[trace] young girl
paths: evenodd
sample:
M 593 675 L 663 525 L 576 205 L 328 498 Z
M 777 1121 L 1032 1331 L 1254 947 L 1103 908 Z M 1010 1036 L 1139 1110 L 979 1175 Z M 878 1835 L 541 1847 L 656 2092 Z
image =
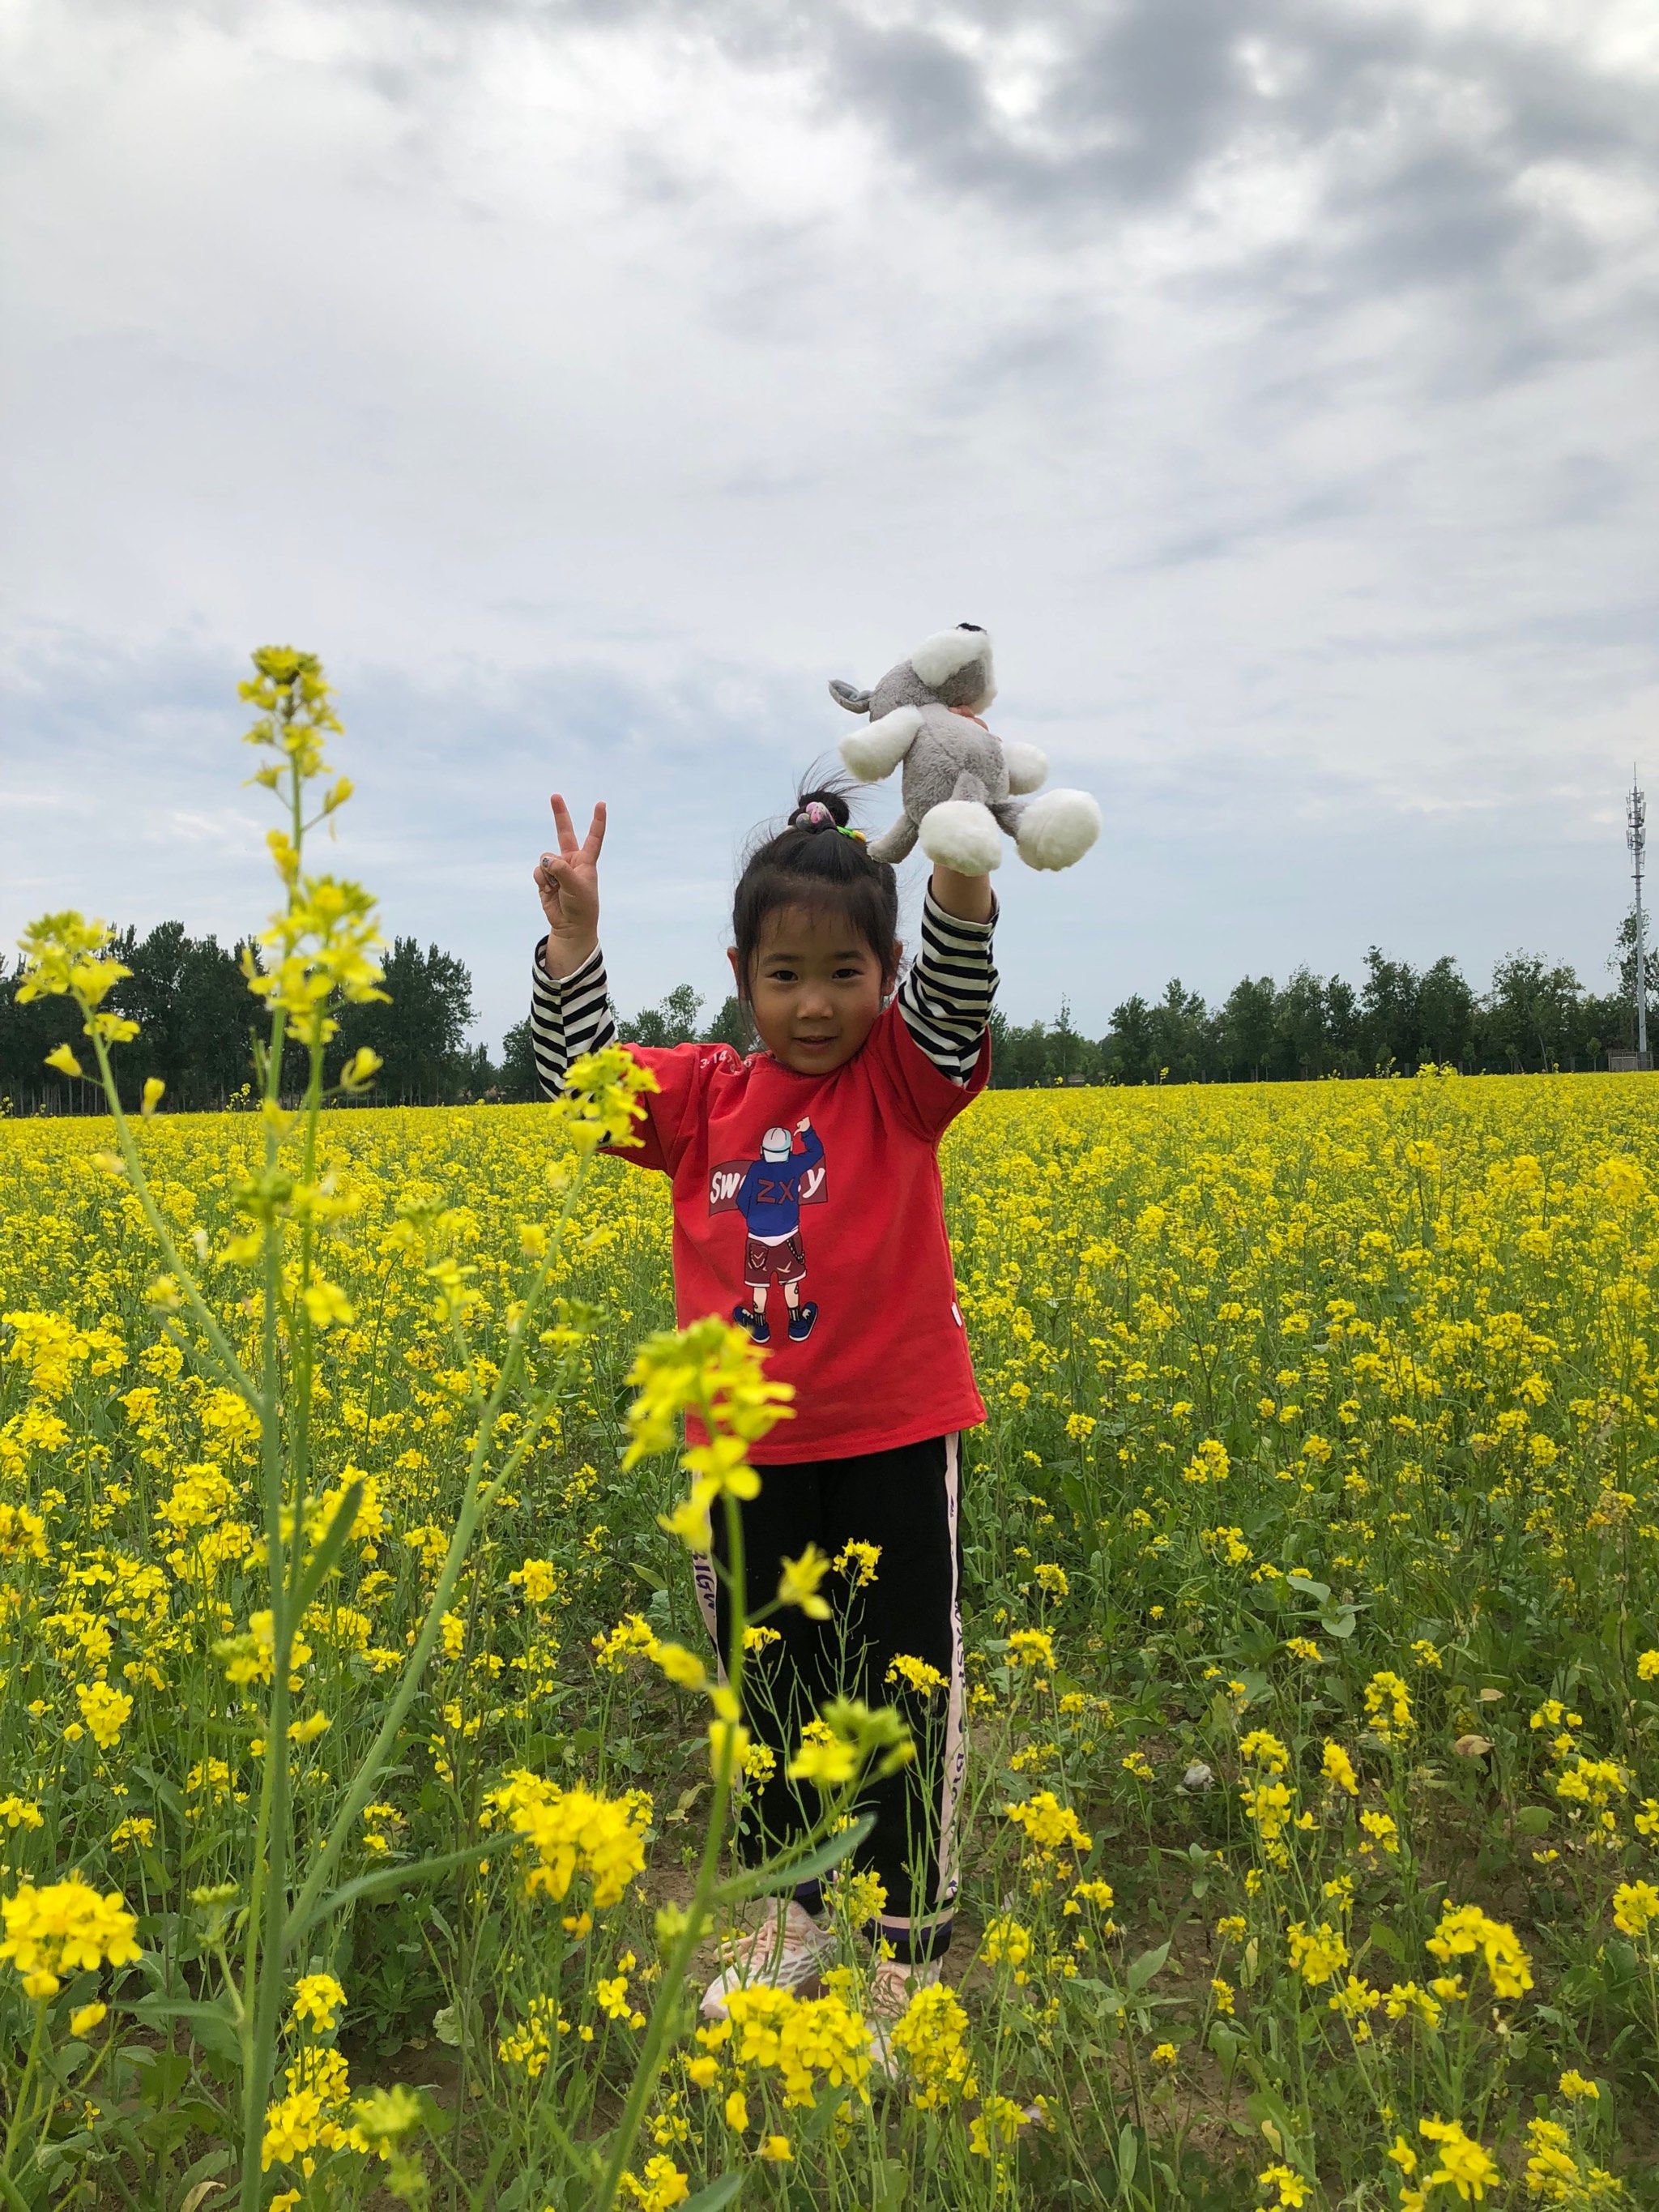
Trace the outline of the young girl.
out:
M 738 1848 L 753 1855 L 800 1833 L 811 1817 L 784 1772 L 804 1723 L 836 1691 L 904 1711 L 919 1752 L 914 1765 L 867 1789 L 860 1802 L 878 1819 L 855 1863 L 883 1885 L 882 1951 L 866 2007 L 879 2028 L 938 1971 L 949 1944 L 956 1883 L 955 1818 L 964 1762 L 959 1501 L 961 1432 L 984 1419 L 954 1285 L 937 1157 L 942 1134 L 988 1078 L 994 904 L 989 879 L 935 867 L 923 910 L 921 951 L 901 981 L 895 871 L 872 860 L 838 790 L 804 793 L 785 830 L 753 845 L 736 889 L 730 962 L 761 1049 L 744 1058 L 726 1044 L 630 1048 L 657 1078 L 637 1147 L 620 1156 L 672 1176 L 678 1321 L 728 1314 L 768 1348 L 771 1374 L 794 1385 L 793 1417 L 753 1448 L 763 1489 L 741 1508 L 750 1612 L 775 1599 L 783 1562 L 812 1545 L 842 1564 L 840 1619 L 820 1623 L 792 1608 L 773 1616 L 780 1640 L 757 1655 L 747 1725 L 777 1753 L 775 1775 L 756 1794 L 763 1837 L 747 1832 Z M 544 1089 L 556 1095 L 574 1058 L 616 1040 L 597 928 L 604 805 L 580 844 L 565 800 L 552 798 L 559 848 L 534 872 L 549 928 L 535 955 L 531 1034 Z M 703 2008 L 718 2017 L 732 1987 L 758 1980 L 795 1988 L 813 1980 L 835 1948 L 811 1883 L 767 1926 L 731 1948 Z M 725 1650 L 723 1588 L 703 1560 L 697 1589 L 718 1650 Z

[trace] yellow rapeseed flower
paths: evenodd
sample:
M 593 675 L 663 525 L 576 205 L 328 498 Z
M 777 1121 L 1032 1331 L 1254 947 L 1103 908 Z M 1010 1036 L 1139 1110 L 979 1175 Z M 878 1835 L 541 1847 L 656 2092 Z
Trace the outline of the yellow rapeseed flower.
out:
M 57 1995 L 64 1973 L 127 1963 L 141 1955 L 136 1938 L 137 1920 L 117 1892 L 99 1893 L 76 1875 L 42 1888 L 26 1881 L 0 1905 L 6 1937 L 0 1943 L 0 1959 L 9 1960 L 21 1978 L 26 1995 L 38 2000 Z
M 333 2030 L 346 2002 L 344 1990 L 337 1980 L 329 1973 L 322 1972 L 304 1976 L 296 1983 L 292 2007 L 295 2021 L 316 2034 L 326 2034 Z

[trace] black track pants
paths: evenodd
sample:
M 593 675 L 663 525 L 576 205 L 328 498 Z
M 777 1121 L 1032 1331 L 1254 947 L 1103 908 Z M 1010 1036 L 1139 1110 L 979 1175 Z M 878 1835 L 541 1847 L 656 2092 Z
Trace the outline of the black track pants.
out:
M 863 1790 L 857 1808 L 876 1814 L 876 1826 L 852 1862 L 857 1870 L 874 1873 L 887 1892 L 878 1929 L 902 1960 L 935 1959 L 948 1948 L 957 1879 L 955 1825 L 965 1759 L 963 1669 L 960 1614 L 959 1437 L 955 1434 L 859 1457 L 763 1468 L 761 1494 L 741 1506 L 747 1606 L 750 1617 L 775 1600 L 784 1558 L 799 1558 L 811 1542 L 835 1560 L 852 1541 L 880 1547 L 873 1579 L 861 1586 L 854 1561 L 819 1586 L 833 1617 L 817 1622 L 793 1607 L 772 1612 L 766 1624 L 780 1636 L 745 1659 L 744 1721 L 754 1739 L 772 1747 L 778 1763 L 770 1781 L 751 1793 L 739 1838 L 739 1856 L 752 1864 L 809 1826 L 821 1802 L 812 1784 L 791 1784 L 785 1772 L 805 1722 L 838 1692 L 897 1709 L 912 1729 L 915 1762 Z M 725 1582 L 697 1560 L 698 1590 L 723 1659 L 729 1614 Z M 887 1675 L 901 1655 L 921 1662 L 943 1680 L 925 1693 Z M 726 1564 L 723 1508 L 713 1515 L 716 1561 Z M 799 1893 L 810 1909 L 817 1905 L 817 1884 Z

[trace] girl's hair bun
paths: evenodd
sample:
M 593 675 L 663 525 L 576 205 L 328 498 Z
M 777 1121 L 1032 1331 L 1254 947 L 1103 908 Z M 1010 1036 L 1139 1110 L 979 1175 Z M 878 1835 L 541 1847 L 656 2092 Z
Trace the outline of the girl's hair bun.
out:
M 850 821 L 850 809 L 843 793 L 831 785 L 799 793 L 791 822 L 792 828 L 825 827 L 845 828 Z M 830 817 L 827 823 L 823 817 L 826 815 Z
M 896 966 L 897 889 L 894 867 L 872 860 L 862 831 L 853 828 L 846 785 L 832 775 L 824 783 L 800 791 L 784 828 L 757 833 L 747 853 L 734 896 L 732 927 L 740 996 L 745 1002 L 763 921 L 774 909 L 804 906 L 838 912 L 873 954 L 889 982 Z

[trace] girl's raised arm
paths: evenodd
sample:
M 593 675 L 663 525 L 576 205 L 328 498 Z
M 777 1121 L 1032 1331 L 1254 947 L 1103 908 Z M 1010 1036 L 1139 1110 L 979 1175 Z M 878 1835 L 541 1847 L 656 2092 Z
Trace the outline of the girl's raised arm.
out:
M 976 923 L 988 922 L 994 911 L 994 901 L 988 874 L 968 876 L 939 863 L 933 868 L 929 889 L 935 902 L 945 913 L 958 920 Z
M 549 929 L 543 957 L 548 976 L 557 982 L 573 975 L 592 957 L 597 948 L 599 909 L 598 866 L 606 828 L 606 808 L 603 800 L 596 804 L 586 838 L 579 843 L 569 810 L 562 796 L 555 793 L 550 800 L 560 849 L 543 854 L 533 875 Z

